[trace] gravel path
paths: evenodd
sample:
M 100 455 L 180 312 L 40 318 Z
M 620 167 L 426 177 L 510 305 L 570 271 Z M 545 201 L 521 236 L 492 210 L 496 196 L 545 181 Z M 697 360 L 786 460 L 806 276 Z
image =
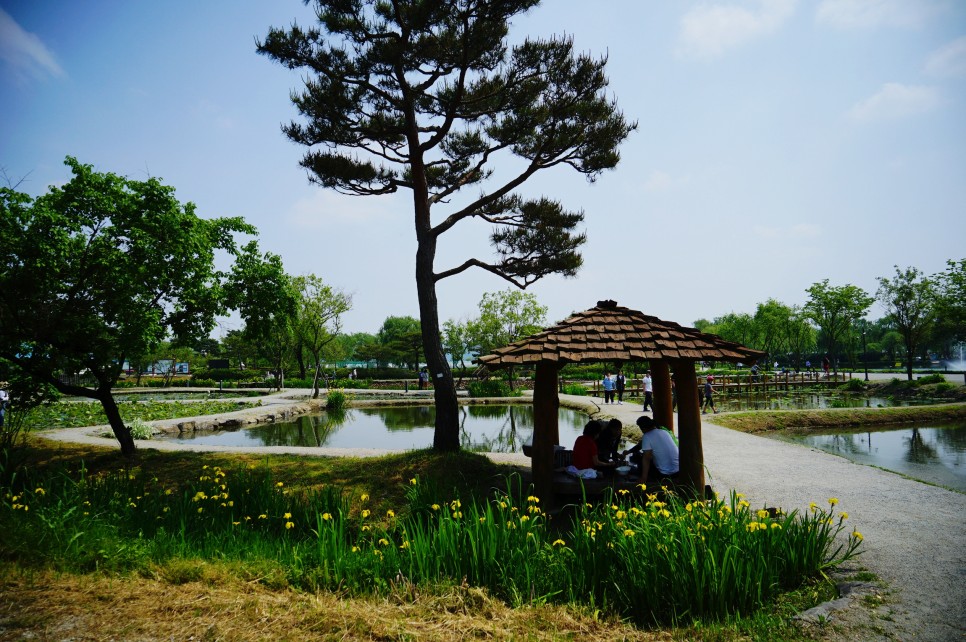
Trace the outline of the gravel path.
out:
M 864 535 L 864 554 L 858 558 L 859 564 L 887 582 L 891 591 L 888 617 L 884 621 L 887 635 L 877 638 L 935 642 L 966 641 L 966 495 L 926 484 L 807 447 L 733 431 L 714 424 L 706 417 L 702 429 L 707 481 L 722 495 L 733 489 L 744 494 L 753 507 L 770 506 L 807 511 L 810 501 L 823 505 L 833 496 L 841 501 L 836 508 L 849 514 L 849 524 Z M 139 447 L 163 450 L 237 451 L 324 456 L 379 456 L 389 451 L 379 449 L 350 449 L 275 447 L 252 448 L 204 447 L 155 441 L 138 443 Z M 599 406 L 586 398 L 573 397 L 566 400 L 601 415 L 618 417 L 627 425 L 633 425 L 641 410 L 638 404 Z M 242 412 L 244 423 L 285 415 L 294 402 L 283 394 L 263 398 L 262 408 Z M 103 428 L 63 429 L 41 433 L 44 437 L 64 441 L 116 445 L 116 441 L 96 436 Z M 501 463 L 529 465 L 529 459 L 519 454 L 491 453 L 490 458 Z M 847 639 L 873 639 L 872 632 L 867 630 Z M 168 428 L 187 421 L 163 422 Z M 207 423 L 213 418 L 198 418 L 198 423 Z M 295 413 L 305 412 L 305 406 L 296 408 Z M 237 422 L 240 413 L 229 415 Z

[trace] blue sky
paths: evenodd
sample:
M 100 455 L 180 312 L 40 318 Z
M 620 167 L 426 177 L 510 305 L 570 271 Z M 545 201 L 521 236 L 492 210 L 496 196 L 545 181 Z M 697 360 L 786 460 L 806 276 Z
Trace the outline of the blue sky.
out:
M 555 322 L 604 298 L 682 324 L 733 312 L 750 312 L 768 298 L 802 305 L 808 285 L 827 278 L 834 285 L 852 283 L 875 293 L 876 277 L 892 275 L 894 264 L 936 273 L 951 259 L 966 258 L 966 2 L 955 0 L 738 0 L 717 2 L 612 0 L 596 3 L 559 0 L 545 3 L 514 23 L 513 38 L 570 34 L 578 50 L 607 56 L 612 92 L 626 116 L 640 125 L 621 149 L 622 163 L 592 184 L 565 170 L 549 172 L 524 185 L 525 196 L 547 195 L 586 213 L 585 265 L 576 279 L 547 278 L 530 287 Z M 375 198 L 341 196 L 309 184 L 298 163 L 303 151 L 282 136 L 279 125 L 296 117 L 288 92 L 300 86 L 299 76 L 255 54 L 255 40 L 272 27 L 312 21 L 301 1 L 226 0 L 146 2 L 0 0 L 0 165 L 11 179 L 26 178 L 20 189 L 36 195 L 66 180 L 65 155 L 132 178 L 159 177 L 206 217 L 241 216 L 259 228 L 261 249 L 281 255 L 289 274 L 312 273 L 354 295 L 354 309 L 344 318 L 344 330 L 375 332 L 387 315 L 418 315 L 414 279 L 415 244 L 409 195 Z M 483 292 L 506 289 L 504 280 L 473 270 L 439 283 L 440 320 L 472 317 Z M 472 256 L 488 259 L 487 229 L 468 225 L 444 235 L 436 269 L 447 269 Z M 239 326 L 229 318 L 222 329 Z

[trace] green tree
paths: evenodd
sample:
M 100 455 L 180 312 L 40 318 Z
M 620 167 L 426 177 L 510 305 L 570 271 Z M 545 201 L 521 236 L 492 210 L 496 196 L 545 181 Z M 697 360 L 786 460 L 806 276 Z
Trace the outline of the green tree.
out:
M 466 370 L 465 355 L 477 349 L 470 336 L 469 329 L 469 322 L 465 321 L 455 322 L 457 321 L 449 320 L 443 323 L 443 343 L 445 351 L 450 354 L 450 358 L 454 366 L 459 365 L 461 374 L 459 382 L 462 383 L 462 372 Z
M 911 267 L 901 270 L 895 265 L 895 274 L 892 278 L 878 277 L 879 286 L 876 297 L 886 310 L 889 321 L 902 336 L 906 354 L 906 371 L 908 380 L 913 380 L 913 364 L 917 348 L 922 344 L 929 332 L 935 317 L 936 290 L 933 280 L 922 274 L 917 268 Z
M 469 322 L 467 330 L 471 344 L 478 347 L 480 352 L 484 354 L 542 330 L 546 325 L 547 306 L 540 305 L 534 294 L 511 289 L 497 292 L 484 293 L 479 303 L 480 316 Z
M 937 316 L 941 333 L 953 341 L 960 342 L 966 341 L 966 258 L 957 261 L 947 260 L 947 269 L 934 277 L 937 287 L 938 298 L 937 303 Z
M 228 304 L 237 311 L 245 322 L 244 337 L 257 347 L 260 355 L 270 363 L 275 381 L 275 387 L 280 389 L 284 383 L 284 372 L 285 358 L 292 353 L 295 336 L 292 329 L 296 316 L 298 293 L 291 277 L 285 274 L 280 256 L 268 252 L 261 254 L 256 241 L 251 241 L 242 250 L 236 260 L 225 288 Z
M 819 283 L 815 283 L 805 291 L 809 294 L 809 299 L 803 307 L 804 314 L 820 327 L 826 342 L 826 350 L 837 372 L 836 348 L 840 340 L 854 321 L 864 316 L 874 299 L 859 287 L 852 285 L 838 286 L 830 286 L 827 278 Z
M 311 355 L 314 363 L 313 398 L 317 398 L 319 393 L 318 381 L 321 370 L 323 349 L 335 339 L 341 329 L 341 315 L 351 309 L 351 300 L 350 296 L 327 285 L 316 275 L 305 275 L 294 278 L 293 282 L 298 298 L 293 331 L 301 347 Z
M 382 356 L 383 360 L 400 364 L 406 364 L 412 369 L 418 369 L 421 361 L 422 349 L 422 334 L 420 326 L 420 321 L 410 316 L 391 316 L 386 318 L 378 334 L 378 338 L 382 348 Z
M 548 274 L 574 275 L 582 262 L 578 250 L 586 236 L 575 232 L 584 214 L 566 211 L 560 203 L 546 198 L 526 200 L 514 191 L 541 170 L 567 165 L 592 180 L 619 162 L 617 147 L 633 129 L 606 94 L 605 61 L 574 52 L 571 38 L 529 39 L 511 47 L 506 40 L 511 19 L 539 4 L 537 0 L 356 0 L 314 0 L 318 27 L 271 29 L 257 50 L 289 68 L 306 71 L 305 87 L 291 98 L 307 122 L 287 124 L 283 130 L 292 141 L 310 148 L 301 162 L 317 184 L 350 195 L 380 195 L 406 190 L 412 195 L 416 243 L 416 279 L 423 347 L 434 382 L 436 413 L 434 448 L 442 450 L 459 450 L 459 421 L 455 382 L 442 345 L 436 290 L 438 282 L 476 266 L 523 288 Z M 470 219 L 490 224 L 495 261 L 469 257 L 462 264 L 436 270 L 437 243 L 455 226 Z M 495 181 L 493 166 L 500 159 L 503 178 Z M 472 196 L 456 198 L 464 188 L 477 191 Z
M 182 343 L 207 337 L 213 327 L 216 314 L 224 312 L 221 284 L 223 275 L 213 268 L 216 249 L 236 253 L 233 233 L 256 231 L 239 218 L 202 219 L 196 215 L 193 203 L 179 204 L 172 188 L 155 179 L 136 181 L 108 173 L 104 174 L 67 156 L 73 177 L 64 187 L 54 187 L 36 199 L 8 188 L 0 188 L 0 355 L 41 384 L 47 384 L 64 394 L 99 400 L 124 455 L 135 453 L 135 444 L 117 409 L 112 390 L 128 357 L 150 354 L 168 335 L 178 337 Z M 86 387 L 70 377 L 84 373 L 95 383 Z

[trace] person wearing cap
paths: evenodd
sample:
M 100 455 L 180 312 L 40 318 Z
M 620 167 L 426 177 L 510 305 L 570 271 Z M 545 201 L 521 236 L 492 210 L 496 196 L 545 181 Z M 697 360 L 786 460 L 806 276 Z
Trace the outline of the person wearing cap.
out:
M 716 415 L 718 412 L 714 404 L 713 396 L 714 390 L 713 391 L 714 375 L 708 375 L 705 382 L 704 389 L 704 402 L 702 406 L 702 414 L 706 414 L 706 409 L 709 405 Z
M 645 482 L 655 482 L 665 479 L 673 479 L 679 474 L 679 450 L 670 432 L 659 427 L 651 417 L 645 415 L 637 418 L 637 424 L 643 432 L 640 442 L 632 448 L 622 453 L 623 456 L 631 455 L 633 461 L 640 459 L 640 479 Z

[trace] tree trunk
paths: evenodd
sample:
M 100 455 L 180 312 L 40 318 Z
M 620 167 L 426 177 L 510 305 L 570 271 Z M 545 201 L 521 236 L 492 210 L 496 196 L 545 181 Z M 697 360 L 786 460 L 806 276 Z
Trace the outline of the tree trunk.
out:
M 915 345 L 907 338 L 905 343 L 906 345 L 906 366 L 907 378 L 909 381 L 913 381 L 913 366 Z
M 137 450 L 129 428 L 125 425 L 120 415 L 117 405 L 109 388 L 101 388 L 96 391 L 96 397 L 101 403 L 113 432 L 120 445 L 122 454 L 126 456 L 133 456 Z
M 680 484 L 695 497 L 702 497 L 704 492 L 704 466 L 700 407 L 698 394 L 689 391 L 698 391 L 698 384 L 694 362 L 686 359 L 679 359 L 674 366 L 678 396 L 679 465 Z
M 433 448 L 442 451 L 455 451 L 460 449 L 458 408 L 456 388 L 452 372 L 445 357 L 439 328 L 438 309 L 433 268 L 436 245 L 436 238 L 427 230 L 417 229 L 418 248 L 416 258 L 416 279 L 424 353 L 431 382 L 433 387 L 436 414 Z

